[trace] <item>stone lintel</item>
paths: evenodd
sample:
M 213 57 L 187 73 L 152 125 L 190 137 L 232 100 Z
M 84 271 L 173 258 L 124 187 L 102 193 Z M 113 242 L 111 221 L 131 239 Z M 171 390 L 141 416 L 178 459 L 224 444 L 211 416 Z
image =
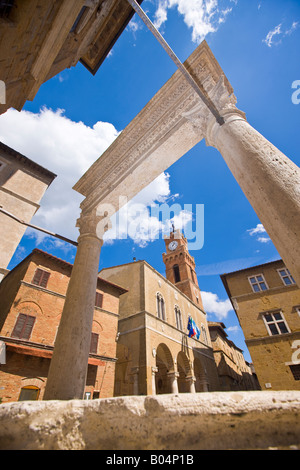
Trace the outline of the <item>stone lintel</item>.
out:
M 94 208 L 100 205 L 113 205 L 108 210 L 110 216 L 128 201 L 138 193 L 164 171 L 199 142 L 204 136 L 206 128 L 206 108 L 180 71 L 176 72 L 125 129 L 121 133 L 112 144 L 90 168 L 72 188 L 87 198 L 81 204 L 82 209 L 89 208 Z M 195 80 L 202 84 L 210 96 L 217 84 L 222 81 L 226 96 L 231 96 L 233 90 L 207 44 L 204 40 L 187 60 L 185 64 Z M 199 125 L 199 115 L 196 130 L 194 120 L 190 118 L 189 113 L 198 107 L 204 108 L 203 126 Z M 123 200 L 120 206 L 120 196 Z

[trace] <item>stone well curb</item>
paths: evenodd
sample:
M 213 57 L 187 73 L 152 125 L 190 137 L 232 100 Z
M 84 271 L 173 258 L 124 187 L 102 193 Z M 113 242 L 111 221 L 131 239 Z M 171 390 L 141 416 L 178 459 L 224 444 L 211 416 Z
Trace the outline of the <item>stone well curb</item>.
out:
M 8 403 L 0 405 L 0 450 L 185 450 L 240 449 L 266 449 L 271 448 L 300 449 L 300 391 L 258 392 L 217 392 L 190 394 L 147 396 L 134 396 L 88 401 L 81 400 L 63 401 L 34 401 Z

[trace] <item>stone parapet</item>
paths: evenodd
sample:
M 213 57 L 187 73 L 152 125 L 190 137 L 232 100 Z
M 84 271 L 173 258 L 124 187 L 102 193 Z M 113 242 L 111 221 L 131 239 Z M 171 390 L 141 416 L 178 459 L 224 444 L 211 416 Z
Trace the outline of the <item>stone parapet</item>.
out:
M 173 450 L 272 449 L 300 449 L 300 391 L 255 392 L 212 392 L 208 393 L 149 396 L 133 396 L 87 401 L 80 400 L 60 401 L 16 402 L 0 405 L 0 450 Z

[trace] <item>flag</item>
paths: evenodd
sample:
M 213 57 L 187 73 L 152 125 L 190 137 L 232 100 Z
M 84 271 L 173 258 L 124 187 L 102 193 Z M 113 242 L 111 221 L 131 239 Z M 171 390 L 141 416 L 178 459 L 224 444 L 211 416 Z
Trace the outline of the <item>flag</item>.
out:
M 188 336 L 191 337 L 196 337 L 198 340 L 200 337 L 200 331 L 196 324 L 192 318 L 193 317 L 189 316 L 187 330 L 188 328 L 189 333 Z

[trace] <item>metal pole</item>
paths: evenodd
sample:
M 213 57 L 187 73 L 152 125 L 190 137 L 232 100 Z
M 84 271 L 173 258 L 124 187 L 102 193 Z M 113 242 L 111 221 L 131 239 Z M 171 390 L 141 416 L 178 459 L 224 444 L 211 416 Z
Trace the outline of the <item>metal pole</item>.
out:
M 0 205 L 0 212 L 4 214 L 13 219 L 19 223 L 28 227 L 42 232 L 46 234 L 64 241 L 78 247 L 78 243 L 65 237 L 49 231 L 47 230 L 25 222 L 9 212 L 5 210 Z
M 178 69 L 179 69 L 198 95 L 214 116 L 220 125 L 224 124 L 225 121 L 213 103 L 204 90 L 201 90 L 200 85 L 196 83 L 196 82 L 182 63 L 162 36 L 140 6 L 136 0 L 127 0 L 128 2 L 146 25 L 176 65 Z

